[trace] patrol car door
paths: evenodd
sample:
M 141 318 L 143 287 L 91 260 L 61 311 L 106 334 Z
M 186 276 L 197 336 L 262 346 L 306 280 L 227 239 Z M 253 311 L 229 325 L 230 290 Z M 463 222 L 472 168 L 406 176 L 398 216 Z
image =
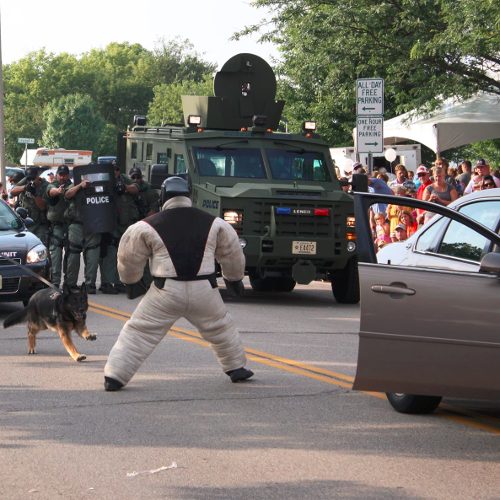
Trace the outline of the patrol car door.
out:
M 377 263 L 368 216 L 368 207 L 374 202 L 391 203 L 391 196 L 364 194 L 355 194 L 355 204 L 361 296 L 361 321 L 357 372 L 354 389 L 359 390 L 438 396 L 493 399 L 500 399 L 500 384 L 497 374 L 500 361 L 500 311 L 491 299 L 500 295 L 500 253 L 486 253 L 477 271 L 454 271 Z M 472 251 L 494 248 L 500 244 L 499 235 L 458 212 L 417 200 L 408 199 L 408 206 L 427 209 L 450 218 L 449 230 L 467 238 L 466 242 Z

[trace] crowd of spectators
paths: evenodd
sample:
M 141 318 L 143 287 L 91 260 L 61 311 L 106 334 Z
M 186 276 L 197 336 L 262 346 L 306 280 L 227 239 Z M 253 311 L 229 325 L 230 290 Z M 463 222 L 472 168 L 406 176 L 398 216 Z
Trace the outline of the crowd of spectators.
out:
M 394 174 L 390 174 L 385 168 L 374 168 L 373 176 L 368 174 L 364 166 L 359 163 L 354 163 L 352 173 L 369 175 L 369 191 L 381 194 L 392 194 L 403 198 L 399 204 L 373 204 L 370 214 L 370 220 L 374 242 L 379 249 L 390 243 L 405 240 L 417 231 L 419 227 L 427 222 L 435 214 L 419 209 L 415 210 L 405 205 L 404 197 L 415 198 L 447 206 L 458 198 L 476 191 L 500 187 L 500 172 L 496 170 L 492 171 L 487 160 L 481 159 L 477 161 L 473 171 L 471 162 L 467 160 L 462 162 L 458 167 L 451 167 L 446 159 L 440 158 L 435 163 L 433 167 L 429 168 L 424 164 L 420 164 L 415 173 L 407 170 L 401 163 L 394 168 Z

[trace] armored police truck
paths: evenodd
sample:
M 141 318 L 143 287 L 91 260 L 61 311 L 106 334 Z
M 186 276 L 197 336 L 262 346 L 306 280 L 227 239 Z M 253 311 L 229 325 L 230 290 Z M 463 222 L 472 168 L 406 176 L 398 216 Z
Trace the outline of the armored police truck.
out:
M 277 133 L 284 101 L 275 100 L 276 80 L 271 67 L 260 57 L 250 54 L 240 54 L 229 59 L 214 78 L 214 97 L 182 96 L 185 124 L 170 124 L 159 126 L 148 126 L 145 117 L 135 117 L 134 124 L 124 135 L 119 161 L 127 169 L 138 167 L 155 188 L 159 189 L 165 178 L 175 175 L 188 179 L 192 190 L 193 205 L 230 223 L 238 234 L 246 257 L 246 268 L 252 288 L 257 291 L 291 292 L 296 284 L 307 284 L 318 278 L 330 280 L 336 301 L 344 303 L 355 303 L 359 301 L 354 210 L 352 197 L 343 191 L 336 177 L 327 144 L 316 132 L 316 122 L 304 122 L 302 134 Z

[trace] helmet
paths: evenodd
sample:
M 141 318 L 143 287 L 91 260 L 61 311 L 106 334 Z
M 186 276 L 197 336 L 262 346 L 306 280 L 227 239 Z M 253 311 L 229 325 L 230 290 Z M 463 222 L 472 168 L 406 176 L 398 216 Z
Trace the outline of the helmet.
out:
M 176 176 L 167 178 L 162 184 L 161 187 L 161 206 L 168 200 L 172 198 L 177 196 L 181 196 L 190 197 L 190 190 L 188 182 L 180 177 Z

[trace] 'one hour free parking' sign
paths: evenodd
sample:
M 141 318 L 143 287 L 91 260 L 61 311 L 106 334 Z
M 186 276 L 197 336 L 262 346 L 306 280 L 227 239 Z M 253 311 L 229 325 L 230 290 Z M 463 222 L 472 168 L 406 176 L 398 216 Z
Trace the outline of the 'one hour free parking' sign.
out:
M 358 153 L 383 153 L 383 124 L 384 120 L 382 116 L 376 116 L 372 117 L 366 116 L 358 116 L 356 130 L 357 140 L 356 144 Z

